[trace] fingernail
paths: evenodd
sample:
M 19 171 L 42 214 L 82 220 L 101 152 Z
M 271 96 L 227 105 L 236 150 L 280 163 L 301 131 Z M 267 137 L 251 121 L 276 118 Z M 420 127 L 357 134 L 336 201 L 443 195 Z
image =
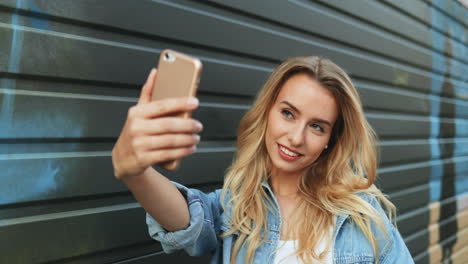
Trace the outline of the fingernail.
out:
M 194 134 L 196 135 L 193 135 L 195 140 L 198 141 L 200 141 L 200 136 L 198 134 Z
M 187 101 L 187 105 L 191 106 L 195 106 L 198 105 L 199 101 L 197 98 L 193 97 L 191 99 L 190 97 Z
M 196 122 L 196 127 L 201 130 L 203 127 L 203 126 L 200 122 Z

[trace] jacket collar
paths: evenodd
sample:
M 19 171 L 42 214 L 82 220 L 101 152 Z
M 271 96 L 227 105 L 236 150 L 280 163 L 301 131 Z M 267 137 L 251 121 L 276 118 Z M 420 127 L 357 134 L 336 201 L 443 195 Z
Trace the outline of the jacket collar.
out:
M 349 214 L 338 214 L 337 217 L 334 231 L 333 238 L 334 239 L 336 239 L 338 232 L 347 218 L 348 218 Z M 270 185 L 269 186 L 268 180 L 265 180 L 262 184 L 262 185 L 269 193 L 271 197 L 272 197 L 278 208 L 279 210 L 279 204 L 276 199 L 276 197 L 273 192 Z

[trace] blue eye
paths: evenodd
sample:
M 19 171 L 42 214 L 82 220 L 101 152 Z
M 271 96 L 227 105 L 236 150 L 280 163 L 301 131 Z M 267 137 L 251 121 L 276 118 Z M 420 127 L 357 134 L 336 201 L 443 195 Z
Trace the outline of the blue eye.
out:
M 311 124 L 311 127 L 316 130 L 322 132 L 324 132 L 324 129 L 319 125 L 315 124 Z
M 283 116 L 285 116 L 287 118 L 293 118 L 293 115 L 290 111 L 286 110 L 282 110 L 281 112 Z

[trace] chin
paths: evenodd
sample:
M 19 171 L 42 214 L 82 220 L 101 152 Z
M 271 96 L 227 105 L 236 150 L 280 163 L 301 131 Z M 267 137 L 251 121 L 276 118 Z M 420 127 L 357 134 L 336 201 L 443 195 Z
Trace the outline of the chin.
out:
M 274 169 L 285 172 L 290 173 L 298 173 L 303 171 L 308 167 L 306 166 L 290 166 L 283 164 L 282 164 L 278 162 L 273 162 L 272 164 Z

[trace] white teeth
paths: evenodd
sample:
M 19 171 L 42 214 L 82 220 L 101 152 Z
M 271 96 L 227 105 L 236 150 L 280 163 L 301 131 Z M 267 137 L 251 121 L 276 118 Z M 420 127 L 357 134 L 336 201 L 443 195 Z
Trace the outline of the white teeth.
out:
M 299 156 L 299 154 L 292 152 L 285 148 L 281 146 L 280 145 L 280 149 L 286 154 L 290 156 L 295 157 Z

